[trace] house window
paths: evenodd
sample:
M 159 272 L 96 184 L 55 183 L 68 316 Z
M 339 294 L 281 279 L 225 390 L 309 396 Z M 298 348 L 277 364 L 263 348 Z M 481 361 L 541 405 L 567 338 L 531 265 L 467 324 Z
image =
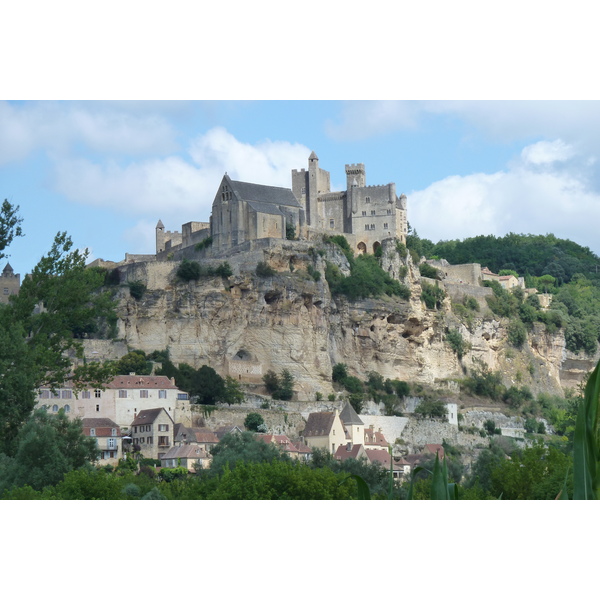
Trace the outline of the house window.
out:
M 143 437 L 139 438 L 139 442 L 140 444 L 144 444 L 145 443 L 145 439 L 146 438 Z
M 159 390 L 159 399 L 166 399 L 167 397 L 167 391 L 165 390 Z
M 168 446 L 169 444 L 169 437 L 167 436 L 159 436 L 158 439 L 158 445 L 161 446 Z
M 89 390 L 87 390 L 82 392 L 82 398 L 85 399 L 89 399 L 91 398 L 91 394 Z
M 111 435 L 115 436 L 117 435 L 117 431 L 116 428 L 112 428 L 111 431 Z
M 160 431 L 168 431 L 169 429 L 169 428 L 168 424 L 159 424 L 158 429 Z
M 100 412 L 100 405 L 98 404 L 97 403 L 95 408 L 96 412 Z
M 96 435 L 95 430 L 95 428 L 90 428 L 90 436 L 94 436 Z
M 112 438 L 109 438 L 108 440 L 107 447 L 110 449 L 112 449 L 116 448 L 116 440 Z
M 329 224 L 331 229 L 333 229 L 335 227 L 335 223 L 334 219 L 330 219 L 330 220 Z
M 153 437 L 151 436 L 147 438 L 147 444 L 153 444 Z
M 127 390 L 119 390 L 118 398 L 127 398 Z
M 94 394 L 95 398 L 100 398 L 102 390 L 98 389 L 96 389 L 95 391 L 94 389 Z
M 140 398 L 148 398 L 148 390 L 140 390 Z
M 188 394 L 186 393 L 178 393 L 177 395 L 177 399 L 180 400 L 187 400 L 188 398 Z
M 369 197 L 365 197 L 365 203 L 371 203 L 371 198 Z

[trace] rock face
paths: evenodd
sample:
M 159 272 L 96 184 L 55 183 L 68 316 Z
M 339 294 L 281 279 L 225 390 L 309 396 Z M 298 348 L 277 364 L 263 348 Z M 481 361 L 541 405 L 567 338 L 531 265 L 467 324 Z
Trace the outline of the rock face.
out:
M 576 385 L 593 361 L 566 355 L 562 334 L 548 336 L 541 327 L 535 328 L 523 350 L 518 351 L 508 347 L 504 325 L 483 310 L 468 328 L 451 313 L 449 298 L 441 311 L 428 310 L 420 299 L 420 277 L 409 256 L 401 259 L 392 243 L 384 244 L 383 268 L 412 289 L 409 301 L 396 298 L 366 299 L 354 302 L 332 297 L 325 279 L 325 260 L 336 263 L 342 271 L 349 272 L 347 260 L 334 244 L 317 247 L 309 242 L 287 242 L 283 240 L 259 240 L 241 252 L 232 252 L 223 258 L 232 266 L 233 274 L 230 278 L 213 277 L 187 283 L 178 281 L 176 275 L 178 263 L 166 262 L 138 263 L 119 267 L 122 282 L 142 281 L 148 287 L 141 300 L 134 300 L 125 285 L 118 288 L 119 336 L 130 348 L 148 351 L 168 349 L 173 363 L 185 362 L 197 368 L 206 363 L 223 376 L 232 375 L 243 382 L 261 384 L 264 372 L 288 370 L 294 375 L 298 401 L 314 400 L 317 391 L 325 396 L 332 393 L 331 374 L 334 363 L 346 363 L 351 374 L 365 380 L 371 370 L 386 378 L 433 384 L 444 380 L 463 377 L 466 369 L 481 363 L 504 374 L 507 384 L 529 385 L 533 391 L 561 392 L 561 384 Z M 450 329 L 457 329 L 472 348 L 460 361 L 444 337 Z M 272 277 L 259 278 L 254 271 L 258 261 L 264 261 L 278 272 Z M 219 265 L 223 260 L 209 259 L 206 264 Z M 317 281 L 308 271 L 321 273 Z

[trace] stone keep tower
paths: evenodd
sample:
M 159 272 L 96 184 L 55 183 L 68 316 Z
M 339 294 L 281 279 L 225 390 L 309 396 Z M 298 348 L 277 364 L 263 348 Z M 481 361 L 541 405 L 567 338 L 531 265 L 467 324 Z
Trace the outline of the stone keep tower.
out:
M 294 195 L 298 200 L 305 211 L 306 219 L 306 224 L 311 227 L 318 227 L 318 199 L 319 195 L 330 192 L 330 173 L 324 170 L 319 167 L 319 160 L 314 150 L 309 157 L 308 166 L 308 172 L 304 169 L 292 171 L 292 190 Z
M 19 293 L 20 285 L 20 274 L 15 274 L 13 269 L 8 262 L 0 276 L 0 302 L 8 304 L 10 295 Z

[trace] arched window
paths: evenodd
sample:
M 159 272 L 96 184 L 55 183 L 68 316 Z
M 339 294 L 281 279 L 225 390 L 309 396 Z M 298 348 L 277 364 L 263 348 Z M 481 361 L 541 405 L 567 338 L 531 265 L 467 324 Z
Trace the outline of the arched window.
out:
M 366 253 L 367 250 L 366 245 L 364 242 L 360 242 L 357 247 L 360 254 L 362 254 Z
M 64 407 L 64 409 L 65 413 L 69 413 L 71 409 L 70 410 L 70 405 L 66 404 Z
M 52 412 L 58 412 L 58 405 L 54 404 L 52 408 Z

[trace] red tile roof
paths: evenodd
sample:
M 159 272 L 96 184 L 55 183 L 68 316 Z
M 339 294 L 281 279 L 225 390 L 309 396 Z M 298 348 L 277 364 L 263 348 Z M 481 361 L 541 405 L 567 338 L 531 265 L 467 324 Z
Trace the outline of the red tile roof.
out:
M 165 376 L 149 376 L 127 375 L 118 375 L 110 382 L 105 386 L 109 389 L 178 389 L 173 380 L 172 380 Z

